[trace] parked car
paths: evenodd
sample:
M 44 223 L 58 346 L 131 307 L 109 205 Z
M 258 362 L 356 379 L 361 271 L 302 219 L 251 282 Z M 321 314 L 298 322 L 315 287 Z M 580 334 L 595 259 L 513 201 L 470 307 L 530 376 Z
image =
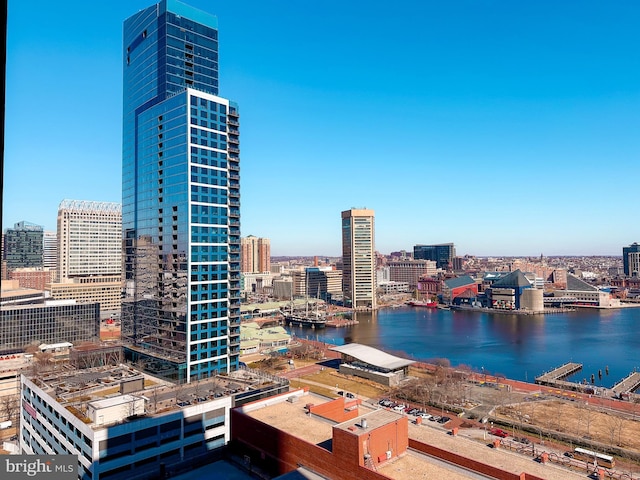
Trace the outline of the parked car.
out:
M 392 408 L 396 411 L 400 411 L 398 412 L 405 411 L 403 410 L 407 407 L 406 406 L 402 404 L 399 404 Z
M 434 415 L 429 418 L 430 421 L 438 421 L 441 417 L 437 415 Z
M 424 420 L 430 420 L 432 417 L 433 416 L 427 413 L 421 413 L 419 416 Z
M 508 433 L 499 428 L 492 428 L 490 431 L 490 433 L 494 435 L 499 437 L 504 438 L 508 436 Z
M 444 416 L 437 421 L 437 422 L 441 424 L 444 424 L 450 421 L 451 419 L 450 417 Z
M 346 393 L 346 397 L 352 399 L 356 398 L 355 397 L 355 395 L 351 393 L 347 392 L 349 393 Z

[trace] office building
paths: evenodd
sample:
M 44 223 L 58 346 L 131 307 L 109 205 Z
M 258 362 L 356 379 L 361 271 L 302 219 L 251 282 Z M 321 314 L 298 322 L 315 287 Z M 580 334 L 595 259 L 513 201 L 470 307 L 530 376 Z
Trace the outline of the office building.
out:
M 162 364 L 165 377 L 181 382 L 235 370 L 238 365 L 240 334 L 240 193 L 239 166 L 239 112 L 236 104 L 218 95 L 218 34 L 216 17 L 175 0 L 163 0 L 125 19 L 123 39 L 123 201 L 124 295 L 122 311 L 122 336 L 127 345 L 126 355 L 129 359 L 151 365 Z
M 376 268 L 374 211 L 369 209 L 351 209 L 342 212 L 342 243 L 343 293 L 345 305 L 355 308 L 376 308 Z
M 20 447 L 23 454 L 74 454 L 77 458 L 79 480 L 119 480 L 169 478 L 196 466 L 210 463 L 221 456 L 219 450 L 230 440 L 230 408 L 287 391 L 288 381 L 266 378 L 255 372 L 241 372 L 243 377 L 228 376 L 224 382 L 213 378 L 186 386 L 169 384 L 133 368 L 111 362 L 99 368 L 75 370 L 68 364 L 62 369 L 21 376 L 20 429 Z M 246 385 L 261 385 L 259 390 Z
M 244 273 L 260 273 L 269 272 L 271 267 L 270 256 L 270 240 L 266 238 L 260 238 L 253 236 L 249 236 L 241 238 L 241 271 Z
M 436 262 L 437 268 L 445 270 L 450 269 L 452 265 L 452 261 L 455 256 L 455 248 L 453 243 L 446 243 L 448 244 L 426 245 L 415 245 L 413 258 L 416 260 L 431 260 Z
M 43 267 L 43 227 L 24 221 L 14 224 L 14 228 L 5 230 L 4 235 L 4 243 L 3 258 L 6 262 L 7 269 L 37 267 Z
M 11 353 L 21 351 L 30 344 L 52 344 L 62 342 L 78 343 L 88 341 L 95 341 L 99 339 L 100 312 L 100 304 L 79 304 L 72 301 L 65 302 L 45 301 L 45 304 L 29 305 L 8 305 L 0 307 L 0 354 Z
M 623 266 L 624 274 L 629 277 L 634 276 L 640 276 L 640 245 L 636 242 L 627 247 L 623 247 Z
M 338 270 L 334 270 L 330 267 L 308 267 L 303 270 L 291 272 L 291 277 L 293 284 L 293 298 L 310 298 L 321 299 L 326 301 L 337 295 L 342 293 L 342 272 Z
M 117 203 L 70 200 L 64 200 L 59 204 L 57 221 L 58 237 L 58 282 L 67 282 L 79 278 L 94 277 L 120 277 L 122 268 L 122 220 L 121 205 Z
M 122 293 L 122 214 L 121 205 L 117 203 L 73 200 L 64 200 L 59 204 L 57 220 L 57 280 L 46 287 L 53 300 L 74 300 L 78 303 L 99 303 L 101 314 L 107 316 L 120 313 Z
M 434 276 L 436 273 L 436 262 L 431 260 L 400 260 L 389 262 L 388 265 L 390 276 L 390 281 L 395 282 L 403 282 L 408 284 L 413 289 L 417 288 L 419 279 L 423 276 Z
M 48 231 L 44 231 L 43 236 L 43 265 L 45 268 L 49 268 L 53 269 L 57 268 L 57 253 L 58 251 L 57 236 L 56 232 Z

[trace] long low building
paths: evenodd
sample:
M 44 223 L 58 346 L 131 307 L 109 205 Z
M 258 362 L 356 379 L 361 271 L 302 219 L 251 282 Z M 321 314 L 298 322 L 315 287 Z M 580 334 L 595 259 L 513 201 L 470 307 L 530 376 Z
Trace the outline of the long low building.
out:
M 330 350 L 335 351 L 341 354 L 342 360 L 340 367 L 340 372 L 346 374 L 368 379 L 384 385 L 391 386 L 397 385 L 406 377 L 409 365 L 415 363 L 415 361 L 402 358 L 391 355 L 375 348 L 355 343 L 330 348 Z

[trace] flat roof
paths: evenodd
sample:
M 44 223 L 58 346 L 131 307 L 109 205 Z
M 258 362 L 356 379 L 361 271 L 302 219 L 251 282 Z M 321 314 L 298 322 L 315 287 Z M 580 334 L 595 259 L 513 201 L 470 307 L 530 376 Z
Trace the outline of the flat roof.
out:
M 348 420 L 337 425 L 334 427 L 343 430 L 352 432 L 356 435 L 365 431 L 381 427 L 381 426 L 396 422 L 401 418 L 404 418 L 404 415 L 394 411 L 385 409 L 380 409 L 364 414 L 354 419 Z M 364 425 L 362 421 L 366 419 L 366 423 Z
M 97 410 L 111 407 L 129 403 L 137 400 L 141 400 L 141 397 L 126 394 L 124 395 L 119 395 L 115 397 L 107 398 L 90 402 L 88 404 Z
M 330 347 L 330 350 L 348 355 L 366 363 L 382 369 L 393 370 L 398 370 L 416 362 L 414 361 L 394 356 L 372 347 L 355 343 L 351 343 L 343 346 Z

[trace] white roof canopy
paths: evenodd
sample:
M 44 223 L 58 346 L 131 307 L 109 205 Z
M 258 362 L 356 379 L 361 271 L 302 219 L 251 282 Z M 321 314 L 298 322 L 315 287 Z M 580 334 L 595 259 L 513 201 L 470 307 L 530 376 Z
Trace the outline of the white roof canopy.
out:
M 380 350 L 368 346 L 355 343 L 333 347 L 329 349 L 353 357 L 363 362 L 381 369 L 390 370 L 398 370 L 414 363 L 416 361 L 401 358 L 386 353 Z

